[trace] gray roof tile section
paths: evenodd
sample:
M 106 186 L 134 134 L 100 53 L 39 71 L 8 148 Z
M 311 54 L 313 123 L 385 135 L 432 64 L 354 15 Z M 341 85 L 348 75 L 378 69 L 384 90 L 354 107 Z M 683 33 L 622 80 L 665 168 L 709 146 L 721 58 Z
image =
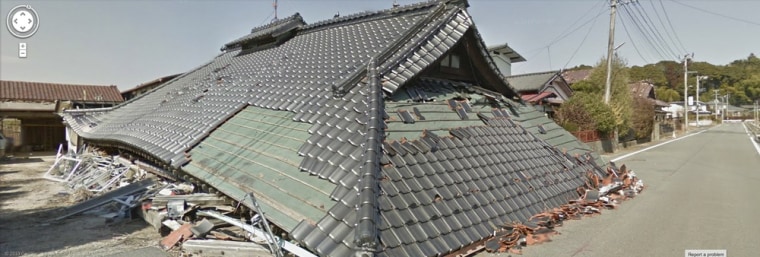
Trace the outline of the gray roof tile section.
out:
M 506 79 L 513 88 L 519 92 L 534 91 L 538 91 L 542 89 L 546 83 L 556 76 L 560 76 L 559 71 L 546 71 L 548 72 L 543 72 L 523 74 L 510 76 L 506 77 Z
M 378 13 L 391 12 L 395 14 L 348 24 L 341 27 L 333 26 L 297 36 L 277 47 L 239 56 L 239 49 L 225 52 L 206 65 L 186 73 L 152 92 L 123 105 L 95 114 L 83 111 L 64 113 L 64 118 L 77 133 L 90 140 L 113 141 L 142 150 L 177 168 L 188 162 L 185 153 L 227 119 L 248 105 L 305 114 L 310 119 L 301 121 L 314 123 L 317 130 L 325 126 L 333 127 L 342 120 L 355 123 L 355 115 L 361 115 L 366 104 L 362 98 L 345 97 L 348 102 L 332 101 L 331 84 L 354 73 L 372 56 L 378 53 L 420 18 L 420 13 L 426 10 L 420 4 L 414 8 L 404 8 L 408 12 L 392 11 L 382 11 Z M 325 151 L 315 158 L 324 158 L 332 156 L 330 151 Z M 338 112 L 339 108 L 347 108 L 353 105 L 359 108 L 349 108 L 347 112 Z M 312 142 L 316 139 L 321 139 L 323 135 L 313 135 Z M 326 117 L 330 117 L 331 123 L 325 123 Z M 427 9 L 431 8 L 433 3 L 429 3 Z M 318 149 L 326 148 L 319 144 Z

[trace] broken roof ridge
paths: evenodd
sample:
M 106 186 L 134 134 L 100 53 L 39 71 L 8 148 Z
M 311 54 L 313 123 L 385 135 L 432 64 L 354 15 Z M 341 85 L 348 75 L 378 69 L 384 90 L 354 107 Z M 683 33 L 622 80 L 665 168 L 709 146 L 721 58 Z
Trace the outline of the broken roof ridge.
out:
M 442 2 L 441 0 L 429 0 L 427 1 L 396 7 L 374 11 L 366 11 L 355 13 L 345 16 L 341 16 L 325 20 L 322 20 L 305 26 L 303 29 L 305 33 L 312 31 L 321 29 L 335 25 L 343 25 L 349 22 L 362 22 L 368 19 L 389 16 L 397 15 L 397 14 L 414 12 L 424 10 L 422 9 L 430 8 Z
M 258 27 L 252 29 L 250 33 L 224 44 L 220 50 L 224 51 L 238 47 L 246 43 L 263 38 L 268 35 L 272 37 L 276 37 L 285 32 L 298 29 L 306 25 L 306 23 L 297 11 L 295 14 L 283 19 L 273 21 L 266 25 Z
M 305 21 L 298 11 L 294 13 L 294 14 L 285 18 L 280 19 L 276 19 L 267 24 L 260 26 L 252 28 L 250 34 L 258 32 L 283 24 L 293 21 L 301 21 L 305 23 Z

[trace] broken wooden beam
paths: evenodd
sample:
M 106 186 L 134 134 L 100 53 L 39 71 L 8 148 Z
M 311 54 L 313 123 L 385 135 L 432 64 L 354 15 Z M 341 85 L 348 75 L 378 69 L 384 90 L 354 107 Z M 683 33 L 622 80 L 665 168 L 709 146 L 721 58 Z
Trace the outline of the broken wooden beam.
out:
M 225 205 L 225 201 L 223 197 L 218 196 L 214 194 L 200 193 L 194 193 L 196 194 L 182 195 L 157 195 L 153 197 L 152 202 L 153 206 L 164 206 L 169 202 L 173 200 L 185 200 L 186 203 L 191 204 L 205 206 L 210 206 Z

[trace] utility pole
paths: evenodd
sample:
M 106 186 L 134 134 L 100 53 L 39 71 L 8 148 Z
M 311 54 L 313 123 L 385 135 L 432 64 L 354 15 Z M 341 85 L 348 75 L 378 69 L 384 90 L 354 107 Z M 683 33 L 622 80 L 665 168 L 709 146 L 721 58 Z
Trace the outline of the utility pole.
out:
M 700 78 L 701 78 L 698 74 L 696 77 L 696 98 L 694 102 L 696 107 L 696 125 L 698 129 L 700 127 L 699 120 L 700 105 L 699 104 L 699 88 Z
M 723 122 L 726 118 L 725 112 L 727 111 L 728 100 L 730 97 L 730 93 L 727 94 L 723 96 L 724 100 L 723 107 L 723 111 L 721 113 L 721 123 L 723 123 Z
M 688 54 L 686 54 L 683 61 L 684 65 L 684 100 L 683 104 L 684 110 L 684 127 L 683 129 L 685 133 L 688 127 L 688 90 L 687 92 L 688 86 L 687 80 L 688 68 Z
M 605 104 L 609 104 L 610 99 L 611 77 L 612 73 L 611 73 L 613 57 L 614 45 L 615 21 L 616 14 L 616 10 L 618 2 L 617 0 L 611 0 L 611 4 L 610 25 L 608 45 L 607 62 L 607 70 L 606 79 L 604 100 Z
M 719 90 L 714 90 L 715 99 L 714 104 L 714 114 L 716 121 L 718 118 L 718 98 Z
M 703 76 L 697 75 L 696 78 L 696 98 L 695 102 L 696 108 L 696 123 L 697 127 L 700 127 L 699 120 L 700 105 L 699 102 L 700 84 L 700 80 L 709 78 L 707 76 Z
M 760 102 L 760 100 L 755 100 L 755 124 L 760 124 L 758 120 L 756 119 L 760 118 L 760 114 L 759 116 L 757 112 L 757 107 L 758 103 L 756 102 Z

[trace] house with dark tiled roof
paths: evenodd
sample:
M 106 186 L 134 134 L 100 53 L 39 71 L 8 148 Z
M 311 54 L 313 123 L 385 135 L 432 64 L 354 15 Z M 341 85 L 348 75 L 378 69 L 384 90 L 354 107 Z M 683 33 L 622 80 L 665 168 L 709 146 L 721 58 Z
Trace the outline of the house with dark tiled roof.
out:
M 568 85 L 572 85 L 580 81 L 587 80 L 590 76 L 593 70 L 594 69 L 573 69 L 569 70 L 566 70 L 562 72 L 562 76 L 568 84 Z
M 141 96 L 113 108 L 68 111 L 62 114 L 67 124 L 90 144 L 122 151 L 202 187 L 223 195 L 253 210 L 250 201 L 242 201 L 247 193 L 253 193 L 263 213 L 278 235 L 282 234 L 319 256 L 436 256 L 477 250 L 498 227 L 511 222 L 527 222 L 530 216 L 578 197 L 577 188 L 584 184 L 587 172 L 601 173 L 601 158 L 534 108 L 520 102 L 518 93 L 497 69 L 467 9 L 468 2 L 452 0 L 428 2 L 338 17 L 310 24 L 297 14 L 251 30 L 249 34 L 222 46 L 220 55 Z
M 129 100 L 150 91 L 164 83 L 170 81 L 181 74 L 174 74 L 155 79 L 151 81 L 143 83 L 127 90 L 122 91 L 121 94 L 124 100 Z
M 549 114 L 553 113 L 553 108 L 557 107 L 569 99 L 572 95 L 572 90 L 561 75 L 561 71 L 549 71 L 515 75 L 505 77 L 509 83 L 520 95 L 522 100 L 528 103 L 533 104 L 541 111 Z
M 638 81 L 640 82 L 629 83 L 629 88 L 631 89 L 631 93 L 632 97 L 644 98 L 651 102 L 655 106 L 656 110 L 660 110 L 664 107 L 671 106 L 667 103 L 658 99 L 657 98 L 655 92 L 655 85 L 648 81 Z
M 67 108 L 81 108 L 110 107 L 123 101 L 116 86 L 82 85 L 2 80 L 0 84 L 0 116 L 3 133 L 11 141 L 8 152 L 12 153 L 14 149 L 20 149 L 25 151 L 34 150 L 55 150 L 59 144 L 65 142 L 65 128 L 60 117 L 55 113 Z

